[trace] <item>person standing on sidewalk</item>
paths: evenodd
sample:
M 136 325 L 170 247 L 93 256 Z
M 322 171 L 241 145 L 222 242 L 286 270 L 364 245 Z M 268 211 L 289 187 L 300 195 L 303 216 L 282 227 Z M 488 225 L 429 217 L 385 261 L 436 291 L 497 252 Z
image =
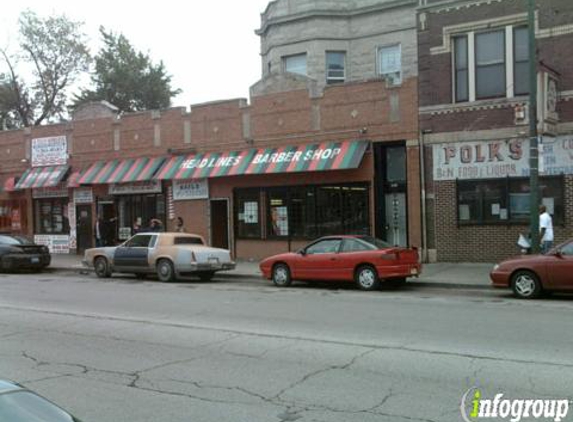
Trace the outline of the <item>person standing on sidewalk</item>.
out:
M 553 246 L 554 235 L 553 231 L 552 216 L 548 213 L 545 205 L 541 205 L 539 208 L 540 215 L 539 216 L 539 222 L 541 245 L 541 252 L 544 254 L 548 252 Z

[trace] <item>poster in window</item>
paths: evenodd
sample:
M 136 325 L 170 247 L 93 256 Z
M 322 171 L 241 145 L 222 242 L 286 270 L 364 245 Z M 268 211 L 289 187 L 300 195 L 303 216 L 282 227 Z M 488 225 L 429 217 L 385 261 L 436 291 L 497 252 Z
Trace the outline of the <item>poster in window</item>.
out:
M 471 220 L 470 219 L 470 209 L 469 205 L 465 204 L 461 204 L 459 207 L 459 219 L 463 221 Z
M 277 207 L 272 207 L 271 210 L 272 230 L 274 235 L 279 236 L 288 236 L 288 208 L 285 206 L 279 206 Z
M 529 216 L 530 212 L 530 193 L 511 193 L 510 196 L 510 210 L 512 217 L 524 217 Z
M 77 249 L 77 242 L 76 219 L 76 207 L 72 205 L 68 207 L 67 213 L 69 230 L 69 249 Z
M 544 197 L 546 198 L 542 198 L 542 204 L 546 207 L 547 211 L 550 215 L 554 215 L 555 211 L 555 202 L 553 197 Z
M 247 224 L 258 224 L 258 202 L 245 202 L 244 205 L 244 212 L 243 210 L 244 222 Z

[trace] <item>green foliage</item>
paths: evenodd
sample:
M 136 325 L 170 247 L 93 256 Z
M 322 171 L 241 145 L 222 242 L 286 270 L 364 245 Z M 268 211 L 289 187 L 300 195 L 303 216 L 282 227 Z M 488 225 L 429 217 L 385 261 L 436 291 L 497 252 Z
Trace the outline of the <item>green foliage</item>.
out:
M 171 84 L 172 77 L 168 75 L 162 61 L 157 65 L 153 64 L 149 56 L 141 52 L 137 52 L 125 36 L 121 34 L 117 35 L 100 27 L 100 31 L 104 46 L 95 58 L 95 69 L 91 79 L 96 88 L 92 90 L 85 89 L 75 100 L 75 107 L 83 102 L 104 100 L 116 106 L 122 111 L 129 112 L 144 110 L 168 108 L 171 104 L 171 99 L 182 91 L 178 89 L 172 89 Z
M 0 83 L 0 128 L 12 128 L 24 126 L 34 126 L 62 117 L 66 112 L 67 91 L 82 73 L 87 71 L 91 59 L 86 45 L 85 36 L 81 31 L 82 23 L 69 20 L 66 16 L 51 16 L 44 19 L 39 17 L 33 12 L 28 10 L 22 13 L 19 20 L 19 30 L 20 40 L 18 53 L 12 53 L 5 49 L 0 48 L 0 59 L 4 61 L 6 70 Z

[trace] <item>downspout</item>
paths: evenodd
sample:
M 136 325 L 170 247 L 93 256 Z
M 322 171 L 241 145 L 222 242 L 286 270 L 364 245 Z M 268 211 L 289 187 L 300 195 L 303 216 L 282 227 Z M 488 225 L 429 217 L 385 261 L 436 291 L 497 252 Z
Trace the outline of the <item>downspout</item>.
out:
M 422 219 L 421 223 L 422 227 L 422 262 L 428 262 L 427 237 L 427 220 L 426 197 L 426 190 L 425 167 L 425 138 L 424 140 L 425 133 L 431 133 L 431 131 L 425 130 L 421 130 L 419 138 L 420 174 L 421 194 L 421 209 Z

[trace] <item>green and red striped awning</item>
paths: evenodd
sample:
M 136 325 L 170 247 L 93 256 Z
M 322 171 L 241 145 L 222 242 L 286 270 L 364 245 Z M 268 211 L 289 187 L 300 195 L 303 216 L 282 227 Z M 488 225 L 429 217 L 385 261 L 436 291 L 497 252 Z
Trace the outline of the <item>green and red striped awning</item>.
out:
M 283 173 L 351 169 L 359 167 L 368 143 L 367 141 L 345 141 L 343 142 L 327 142 L 304 145 L 264 149 L 253 149 L 223 153 L 213 153 L 193 154 L 185 156 L 174 156 L 166 161 L 156 175 L 155 179 L 187 179 L 208 178 L 237 175 Z
M 121 160 L 105 161 L 96 162 L 83 172 L 77 181 L 78 185 L 89 184 L 105 184 L 135 182 L 150 180 L 156 171 L 166 159 L 162 157 L 155 158 L 142 158 Z
M 16 178 L 14 177 L 9 177 L 4 182 L 2 191 L 5 192 L 13 192 L 15 189 L 16 182 Z
M 31 188 L 53 187 L 59 184 L 65 175 L 69 167 L 70 166 L 64 165 L 62 166 L 52 166 L 31 168 L 26 171 L 19 180 L 15 187 L 16 190 Z

